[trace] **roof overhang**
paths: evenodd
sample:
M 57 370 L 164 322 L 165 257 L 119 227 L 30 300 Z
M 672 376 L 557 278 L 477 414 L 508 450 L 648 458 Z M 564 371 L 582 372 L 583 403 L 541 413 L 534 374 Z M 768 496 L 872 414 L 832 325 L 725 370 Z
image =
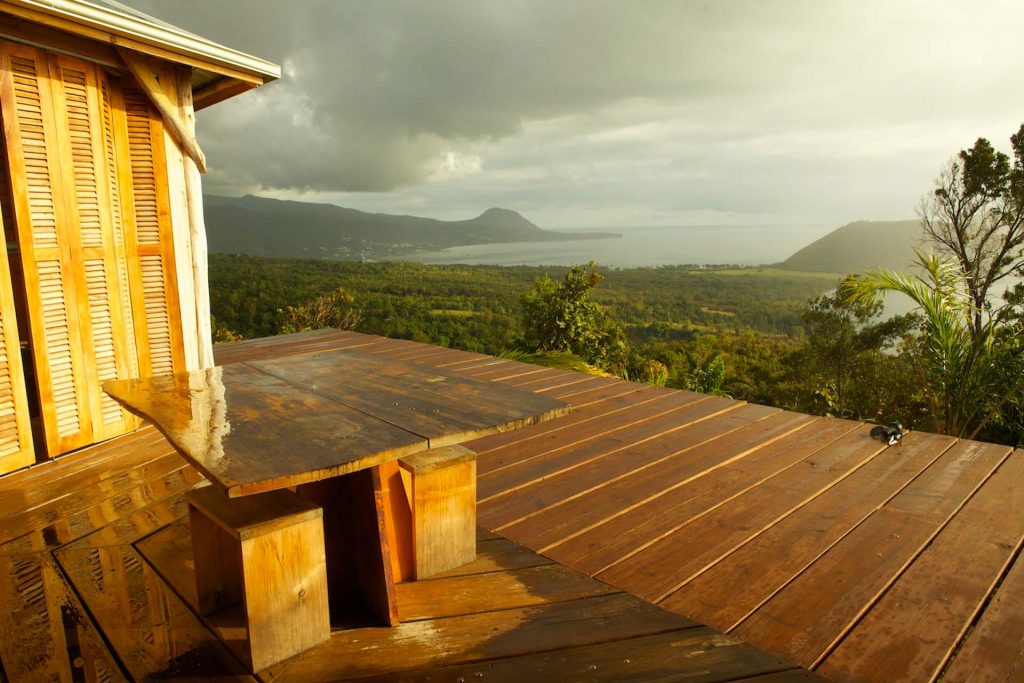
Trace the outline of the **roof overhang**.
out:
M 0 12 L 41 25 L 41 29 L 20 28 L 21 36 L 8 36 L 23 40 L 32 38 L 32 32 L 54 30 L 99 43 L 98 47 L 90 51 L 85 45 L 71 46 L 64 51 L 78 53 L 88 51 L 92 53 L 80 55 L 101 62 L 112 60 L 111 66 L 123 66 L 117 57 L 115 48 L 119 47 L 193 67 L 192 83 L 196 108 L 199 109 L 280 77 L 281 71 L 278 65 L 219 44 L 165 23 L 110 0 L 0 0 Z M 0 35 L 10 33 L 0 24 Z

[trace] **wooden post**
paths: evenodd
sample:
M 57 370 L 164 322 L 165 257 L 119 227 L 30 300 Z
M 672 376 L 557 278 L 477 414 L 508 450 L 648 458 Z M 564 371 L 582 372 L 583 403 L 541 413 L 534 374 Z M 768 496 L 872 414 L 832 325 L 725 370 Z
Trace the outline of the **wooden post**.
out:
M 328 640 L 330 633 L 322 510 L 292 493 L 280 491 L 229 500 L 221 490 L 211 486 L 189 491 L 188 496 L 198 599 L 201 612 L 209 617 L 214 630 L 233 628 L 240 617 L 246 632 L 245 640 L 229 638 L 227 643 L 254 673 Z
M 199 361 L 199 368 L 208 368 L 214 366 L 208 270 L 208 250 L 204 216 L 200 169 L 192 158 L 185 158 L 185 182 L 192 249 L 192 265 L 195 291 Z M 195 117 L 190 72 L 185 70 L 179 70 L 177 77 L 178 99 L 183 121 L 187 131 L 195 138 Z
M 411 502 L 416 579 L 423 579 L 473 561 L 476 557 L 476 454 L 460 445 L 426 451 L 401 458 L 400 463 L 406 480 Z

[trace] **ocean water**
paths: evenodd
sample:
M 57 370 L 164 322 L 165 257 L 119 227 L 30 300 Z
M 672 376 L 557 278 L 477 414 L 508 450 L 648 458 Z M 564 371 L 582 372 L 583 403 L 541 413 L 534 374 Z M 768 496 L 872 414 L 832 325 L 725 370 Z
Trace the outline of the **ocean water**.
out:
M 717 264 L 762 265 L 780 262 L 804 246 L 830 232 L 833 226 L 812 225 L 787 225 L 783 226 L 676 226 L 566 229 L 559 232 L 618 232 L 623 237 L 560 241 L 501 243 L 455 247 L 441 251 L 421 252 L 404 256 L 407 260 L 435 264 L 536 265 L 574 265 L 593 260 L 604 266 L 619 267 L 637 267 L 682 264 Z

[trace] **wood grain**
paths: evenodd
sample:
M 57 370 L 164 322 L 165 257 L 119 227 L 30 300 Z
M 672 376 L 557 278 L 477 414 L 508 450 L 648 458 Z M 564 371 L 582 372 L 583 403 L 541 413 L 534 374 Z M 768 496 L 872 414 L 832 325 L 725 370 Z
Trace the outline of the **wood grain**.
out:
M 585 527 L 545 550 L 549 556 L 585 571 L 596 572 L 687 523 L 723 505 L 818 452 L 852 431 L 857 423 L 824 418 L 811 435 L 798 434 L 778 441 L 748 455 L 741 461 L 713 471 L 677 486 L 668 486 L 659 494 L 621 505 L 598 524 Z
M 362 469 L 427 447 L 425 439 L 332 400 L 298 389 L 294 385 L 245 365 L 234 365 L 192 373 L 107 383 L 104 390 L 153 421 L 184 457 L 232 496 L 282 488 Z
M 876 457 L 839 485 L 825 492 L 795 514 L 780 521 L 662 601 L 661 606 L 680 613 L 700 613 L 706 624 L 728 631 L 777 591 L 795 577 L 917 476 L 955 442 L 953 438 L 922 433 L 911 433 L 902 440 L 897 457 Z
M 428 439 L 432 447 L 440 447 L 469 440 L 491 432 L 520 427 L 567 413 L 569 408 L 565 403 L 495 383 L 461 377 L 453 373 L 429 370 L 421 365 L 383 360 L 348 351 L 333 351 L 282 359 L 251 362 L 252 366 L 282 379 Z
M 823 659 L 817 670 L 828 677 L 840 679 L 854 676 L 879 681 L 904 680 L 931 680 L 938 676 L 948 658 L 1024 541 L 1024 496 L 1020 496 L 1020 485 L 1024 478 L 1024 458 L 1013 458 L 1005 462 L 947 525 L 886 593 L 878 600 L 845 639 Z M 926 641 L 918 637 L 923 631 L 930 633 Z
M 809 666 L 818 661 L 898 578 L 1007 456 L 1010 449 L 976 442 L 959 442 L 901 492 L 830 549 L 816 562 L 742 622 L 733 632 L 757 646 L 786 654 L 798 663 Z M 927 499 L 935 506 L 925 510 L 920 504 Z
M 417 580 L 427 578 L 473 561 L 476 556 L 476 454 L 462 446 L 451 446 L 406 456 L 399 461 L 403 471 L 408 473 L 414 562 L 414 575 Z

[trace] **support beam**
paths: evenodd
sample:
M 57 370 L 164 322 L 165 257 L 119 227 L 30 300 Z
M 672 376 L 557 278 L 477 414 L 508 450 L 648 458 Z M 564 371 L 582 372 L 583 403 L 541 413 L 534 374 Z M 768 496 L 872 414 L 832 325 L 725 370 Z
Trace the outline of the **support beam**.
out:
M 208 250 L 204 216 L 200 169 L 191 158 L 185 157 L 185 186 L 187 199 L 190 231 L 193 275 L 195 292 L 199 362 L 199 368 L 209 368 L 214 366 L 208 270 Z M 178 70 L 176 74 L 178 99 L 181 116 L 187 131 L 195 140 L 195 117 L 189 70 Z
M 134 51 L 118 48 L 119 53 L 131 72 L 161 115 L 166 126 L 188 157 L 192 159 L 201 173 L 206 172 L 206 161 L 195 137 L 183 119 L 179 108 L 169 99 L 160 84 L 158 74 L 162 70 L 154 68 L 149 58 Z

